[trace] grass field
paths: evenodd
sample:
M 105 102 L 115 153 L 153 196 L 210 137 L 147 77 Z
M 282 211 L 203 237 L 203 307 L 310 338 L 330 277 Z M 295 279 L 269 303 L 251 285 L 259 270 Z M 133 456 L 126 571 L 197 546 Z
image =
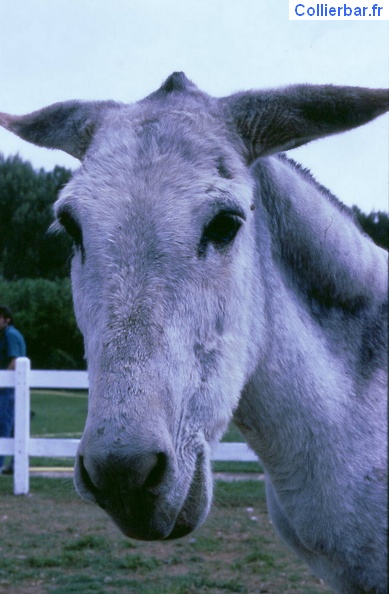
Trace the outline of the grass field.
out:
M 329 593 L 280 543 L 269 524 L 265 504 L 263 483 L 259 481 L 217 482 L 214 509 L 204 525 L 192 535 L 181 540 L 161 543 L 136 542 L 123 537 L 102 511 L 81 501 L 75 494 L 71 479 L 31 478 L 31 496 L 12 496 L 12 477 L 1 477 L 0 484 L 0 594 L 27 594 L 222 594 L 233 593 L 306 594 Z
M 276 536 L 267 516 L 263 482 L 256 480 L 231 482 L 216 481 L 214 508 L 205 524 L 193 534 L 181 540 L 161 543 L 137 542 L 124 538 L 102 511 L 80 500 L 75 492 L 71 479 L 31 477 L 30 496 L 12 496 L 12 477 L 2 476 L 0 480 L 0 594 L 225 594 L 229 593 L 266 594 L 316 594 L 329 592 L 285 547 Z M 86 413 L 86 395 L 81 393 L 50 394 L 46 392 L 35 392 L 32 398 L 32 435 L 81 436 Z M 226 470 L 258 471 L 259 465 L 234 463 L 232 467 L 227 465 Z M 70 464 L 71 460 L 34 459 L 33 464 Z M 237 432 L 232 426 L 226 439 L 238 441 Z

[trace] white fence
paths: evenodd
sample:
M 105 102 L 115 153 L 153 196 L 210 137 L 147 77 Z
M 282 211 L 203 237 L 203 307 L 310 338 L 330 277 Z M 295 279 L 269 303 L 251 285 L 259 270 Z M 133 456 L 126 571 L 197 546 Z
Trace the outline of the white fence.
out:
M 29 457 L 75 457 L 79 441 L 78 439 L 36 438 L 30 437 L 30 389 L 34 388 L 77 389 L 88 389 L 88 379 L 87 372 L 79 371 L 61 371 L 31 370 L 29 358 L 18 358 L 15 371 L 0 371 L 0 387 L 15 387 L 15 415 L 14 438 L 0 438 L 0 454 L 14 456 L 14 495 L 29 494 Z M 257 461 L 256 455 L 244 443 L 220 443 L 216 449 L 213 459 L 219 461 Z

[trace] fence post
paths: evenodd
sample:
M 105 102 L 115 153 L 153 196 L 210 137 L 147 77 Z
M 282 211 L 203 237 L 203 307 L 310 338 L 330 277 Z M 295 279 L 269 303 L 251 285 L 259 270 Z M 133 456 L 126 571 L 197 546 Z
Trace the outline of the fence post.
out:
M 16 358 L 15 379 L 15 414 L 14 437 L 14 495 L 28 494 L 29 490 L 29 457 L 30 423 L 30 388 L 29 383 L 30 361 L 27 357 Z

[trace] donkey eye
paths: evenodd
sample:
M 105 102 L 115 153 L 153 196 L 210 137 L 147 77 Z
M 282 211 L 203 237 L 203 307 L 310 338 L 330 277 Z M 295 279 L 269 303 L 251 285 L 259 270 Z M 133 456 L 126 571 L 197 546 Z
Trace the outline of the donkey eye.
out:
M 216 247 L 224 247 L 231 243 L 234 239 L 243 222 L 241 217 L 233 213 L 224 212 L 226 213 L 219 213 L 207 226 L 204 231 L 203 240 L 213 243 Z
M 82 238 L 82 232 L 80 227 L 78 223 L 68 211 L 64 210 L 58 216 L 58 220 L 61 225 L 73 240 L 77 248 L 81 248 L 83 243 Z

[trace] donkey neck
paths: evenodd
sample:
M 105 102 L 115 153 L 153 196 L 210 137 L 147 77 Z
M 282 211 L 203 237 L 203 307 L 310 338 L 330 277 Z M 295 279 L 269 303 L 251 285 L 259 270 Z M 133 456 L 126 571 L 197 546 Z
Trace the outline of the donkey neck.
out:
M 385 402 L 375 401 L 376 385 L 382 381 L 385 352 L 385 332 L 381 319 L 387 294 L 385 253 L 362 234 L 345 208 L 290 161 L 283 159 L 263 159 L 255 168 L 261 203 L 258 236 L 258 256 L 263 263 L 263 286 L 257 289 L 266 293 L 265 314 L 268 330 L 259 364 L 244 392 L 234 418 L 276 482 L 297 490 L 308 480 L 307 472 L 314 481 L 315 470 L 328 464 L 328 474 L 335 473 L 360 450 L 365 434 L 370 443 L 365 449 L 373 452 L 371 442 L 383 438 L 375 426 L 378 409 L 385 418 Z M 366 328 L 378 327 L 370 361 L 362 362 Z

